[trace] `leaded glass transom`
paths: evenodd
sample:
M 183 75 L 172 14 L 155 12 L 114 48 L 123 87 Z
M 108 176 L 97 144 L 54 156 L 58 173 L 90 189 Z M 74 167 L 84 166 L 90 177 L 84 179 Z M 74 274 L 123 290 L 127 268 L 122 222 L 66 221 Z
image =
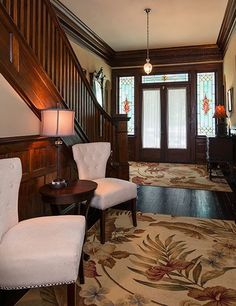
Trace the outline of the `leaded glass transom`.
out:
M 197 73 L 197 134 L 204 136 L 215 136 L 215 121 L 213 117 L 215 108 L 215 72 L 208 72 L 206 73 Z
M 124 76 L 126 77 L 119 77 L 119 113 L 122 114 L 127 114 L 130 119 L 128 122 L 128 135 L 134 135 L 134 85 L 135 81 L 134 80 L 134 76 L 128 76 L 130 77 Z
M 142 76 L 142 82 L 143 84 L 148 83 L 160 83 L 177 82 L 181 82 L 188 81 L 188 73 L 181 73 L 176 74 L 170 74 L 154 75 Z

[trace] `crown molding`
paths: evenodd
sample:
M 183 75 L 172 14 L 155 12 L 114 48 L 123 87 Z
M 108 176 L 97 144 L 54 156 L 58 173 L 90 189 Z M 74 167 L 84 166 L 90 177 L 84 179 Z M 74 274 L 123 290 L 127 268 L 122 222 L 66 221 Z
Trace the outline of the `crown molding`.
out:
M 233 30 L 236 23 L 236 0 L 228 0 L 228 1 L 225 13 L 223 20 L 218 37 L 217 42 L 217 44 L 224 55 L 227 49 L 230 38 L 231 35 Z
M 170 48 L 152 49 L 150 51 L 150 62 L 154 65 L 165 65 L 182 63 L 197 62 L 218 62 L 223 60 L 222 53 L 217 45 L 213 44 L 214 45 L 207 45 L 191 46 Z M 138 50 L 134 51 L 126 51 L 116 52 L 116 53 L 112 62 L 113 66 L 117 67 L 130 66 L 137 66 L 144 65 L 146 57 L 146 50 Z
M 111 61 L 115 53 L 115 51 L 104 41 L 84 23 L 75 15 L 64 5 L 58 0 L 50 0 L 53 6 L 59 19 L 60 23 L 67 34 L 73 38 L 82 45 L 91 51 L 104 59 L 107 63 L 111 65 Z

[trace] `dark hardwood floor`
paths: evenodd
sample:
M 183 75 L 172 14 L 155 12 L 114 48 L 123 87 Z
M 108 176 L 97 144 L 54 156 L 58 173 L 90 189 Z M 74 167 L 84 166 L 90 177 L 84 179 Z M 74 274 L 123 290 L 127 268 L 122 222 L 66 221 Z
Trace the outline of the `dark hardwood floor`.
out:
M 184 216 L 208 218 L 231 220 L 236 220 L 236 192 L 229 193 L 227 192 L 216 192 L 200 190 L 170 188 L 147 186 L 140 186 L 138 189 L 138 194 L 137 209 L 143 212 L 149 212 L 179 216 Z

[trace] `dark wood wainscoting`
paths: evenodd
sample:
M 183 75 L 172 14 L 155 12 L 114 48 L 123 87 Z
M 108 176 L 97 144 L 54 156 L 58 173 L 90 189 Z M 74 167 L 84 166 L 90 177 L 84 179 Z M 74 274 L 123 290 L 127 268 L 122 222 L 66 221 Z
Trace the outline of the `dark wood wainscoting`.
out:
M 38 190 L 43 185 L 49 182 L 56 177 L 56 148 L 54 144 L 54 139 L 43 138 L 38 136 L 29 136 L 25 137 L 4 138 L 0 139 L 0 158 L 20 157 L 22 164 L 22 172 L 23 172 L 19 195 L 19 218 L 21 220 L 44 215 L 52 213 L 48 209 L 42 202 Z M 62 174 L 67 179 L 74 179 L 76 176 L 76 169 L 71 155 L 69 150 L 66 146 L 62 146 L 61 152 Z

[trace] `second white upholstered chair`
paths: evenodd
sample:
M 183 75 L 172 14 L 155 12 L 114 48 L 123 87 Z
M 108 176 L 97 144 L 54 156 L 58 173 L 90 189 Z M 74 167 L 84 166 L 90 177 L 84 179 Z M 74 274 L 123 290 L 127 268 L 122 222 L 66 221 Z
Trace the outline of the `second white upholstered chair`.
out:
M 81 257 L 85 233 L 85 220 L 84 216 L 51 216 L 28 219 L 20 222 L 18 220 L 18 195 L 20 183 L 22 175 L 21 163 L 19 158 L 11 158 L 7 159 L 0 159 L 0 289 L 4 290 L 21 289 L 66 284 L 68 289 L 67 300 L 69 306 L 75 306 L 74 288 L 79 272 L 80 276 L 80 283 L 84 281 L 83 275 L 82 256 Z
M 92 143 L 83 143 L 74 145 L 72 148 L 74 159 L 77 165 L 79 179 L 85 179 L 94 181 L 99 185 L 95 191 L 95 195 L 91 202 L 90 206 L 100 210 L 100 237 L 101 243 L 105 243 L 105 214 L 107 209 L 119 204 L 129 201 L 131 206 L 133 225 L 137 227 L 136 214 L 137 185 L 128 181 L 109 177 L 105 177 L 107 162 L 111 153 L 111 146 L 109 142 L 96 142 Z

